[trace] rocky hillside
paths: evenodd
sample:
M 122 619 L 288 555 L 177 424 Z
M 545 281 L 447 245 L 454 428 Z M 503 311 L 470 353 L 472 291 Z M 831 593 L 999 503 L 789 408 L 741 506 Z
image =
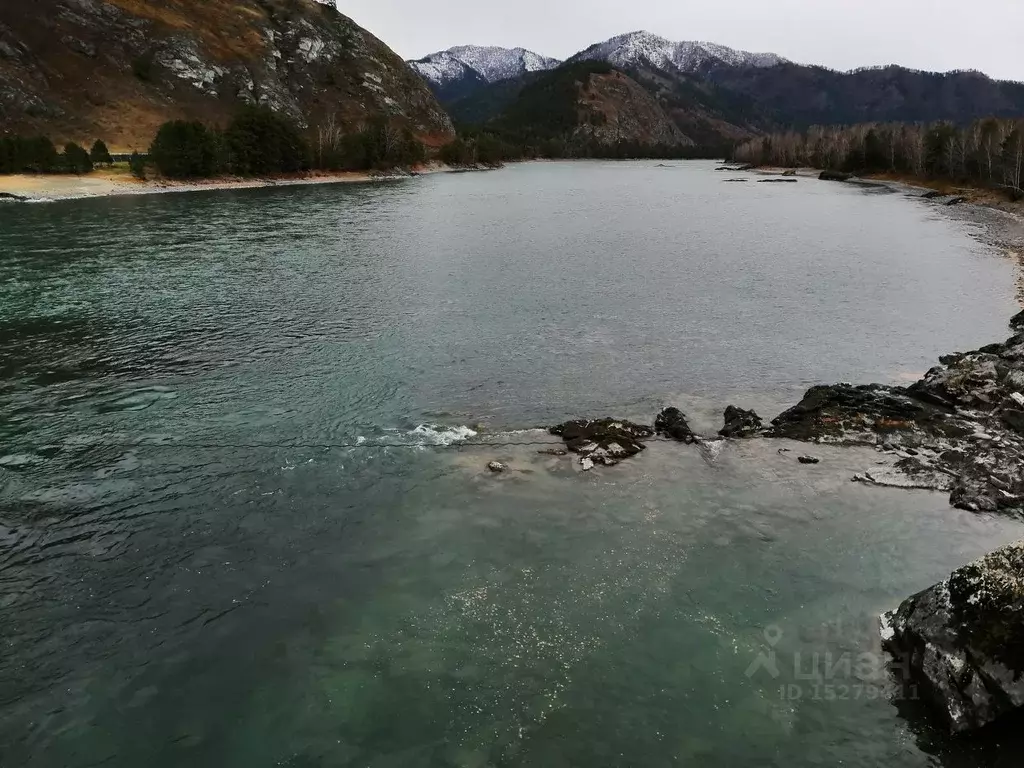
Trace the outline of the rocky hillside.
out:
M 648 91 L 631 78 L 603 63 L 584 62 L 565 66 L 538 76 L 520 90 L 514 99 L 491 124 L 505 135 L 527 144 L 554 140 L 565 144 L 571 154 L 599 153 L 617 146 L 679 148 L 693 145 L 691 139 L 682 133 Z
M 626 143 L 653 146 L 691 146 L 694 142 L 684 135 L 651 95 L 638 83 L 618 70 L 604 74 L 594 73 L 580 83 L 577 105 L 578 113 L 578 126 L 574 133 L 575 138 L 594 141 L 603 145 Z
M 309 132 L 330 121 L 352 128 L 375 116 L 386 116 L 408 124 L 423 140 L 440 145 L 453 137 L 452 123 L 424 82 L 386 45 L 331 6 L 311 0 L 35 0 L 29 2 L 0 2 L 0 126 L 7 133 L 43 133 L 58 141 L 75 140 L 84 143 L 103 137 L 114 149 L 147 148 L 159 125 L 168 119 L 185 118 L 224 124 L 241 104 L 262 104 L 287 115 Z

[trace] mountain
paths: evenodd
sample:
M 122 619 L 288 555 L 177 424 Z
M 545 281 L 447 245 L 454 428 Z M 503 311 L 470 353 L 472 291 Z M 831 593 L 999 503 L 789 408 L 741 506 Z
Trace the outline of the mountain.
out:
M 912 122 L 950 121 L 962 124 L 985 116 L 1012 117 L 1024 116 L 1024 84 L 993 80 L 978 72 L 929 73 L 893 66 L 844 72 L 793 63 L 776 54 L 746 52 L 707 42 L 673 42 L 646 32 L 632 32 L 591 46 L 567 59 L 566 67 L 586 62 L 605 62 L 647 89 L 684 135 L 706 148 L 725 147 L 771 132 L 806 128 L 814 124 L 848 124 L 891 121 Z M 487 123 L 510 109 L 536 75 L 527 74 L 516 79 L 464 88 L 456 98 L 441 98 L 459 122 Z
M 754 53 L 736 50 L 725 46 L 704 42 L 673 42 L 645 31 L 638 31 L 617 36 L 603 42 L 595 44 L 571 57 L 569 63 L 586 60 L 605 61 L 620 69 L 649 68 L 669 73 L 695 73 L 707 71 L 719 66 L 760 68 L 771 67 L 787 62 L 782 57 L 769 53 Z
M 421 59 L 408 62 L 409 66 L 421 76 L 444 103 L 450 104 L 488 85 L 515 78 L 519 78 L 530 73 L 547 71 L 558 66 L 559 61 L 522 48 L 509 49 L 498 47 L 467 46 L 453 48 L 431 54 Z
M 263 104 L 285 114 L 309 132 L 330 121 L 344 128 L 355 128 L 373 117 L 387 117 L 406 124 L 425 141 L 439 145 L 454 137 L 451 121 L 427 86 L 383 43 L 330 5 L 310 0 L 34 0 L 30 3 L 0 1 L 0 132 L 29 134 L 43 133 L 58 141 L 88 143 L 100 137 L 119 149 L 147 148 L 159 125 L 169 119 L 198 119 L 224 125 L 241 104 Z
M 673 150 L 691 146 L 695 143 L 684 135 L 647 90 L 625 74 L 602 62 L 577 62 L 541 74 L 523 87 L 514 100 L 492 123 L 491 127 L 505 137 L 523 145 L 537 146 L 554 142 L 558 147 L 557 156 L 609 156 L 621 152 L 640 152 L 650 154 L 671 154 Z
M 963 124 L 986 117 L 1019 117 L 1024 115 L 1024 83 L 995 80 L 979 72 L 961 71 L 942 73 L 918 71 L 894 65 L 841 72 L 822 67 L 802 66 L 786 62 L 770 68 L 724 67 L 707 73 L 706 82 L 717 90 L 756 103 L 765 125 L 775 128 L 805 128 L 815 124 L 851 124 L 869 122 L 930 122 L 942 120 Z

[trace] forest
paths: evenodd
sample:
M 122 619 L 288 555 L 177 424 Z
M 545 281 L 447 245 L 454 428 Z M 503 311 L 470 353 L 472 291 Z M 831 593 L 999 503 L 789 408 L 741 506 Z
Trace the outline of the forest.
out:
M 45 174 L 85 174 L 91 172 L 95 165 L 110 165 L 113 161 L 105 143 L 101 139 L 95 142 L 90 152 L 73 142 L 66 145 L 60 153 L 51 140 L 45 137 L 29 137 L 5 136 L 0 138 L 0 174 L 38 173 Z
M 373 120 L 358 131 L 345 132 L 333 119 L 314 130 L 311 141 L 288 119 L 266 108 L 251 107 L 241 110 L 223 131 L 196 121 L 171 121 L 161 126 L 149 152 L 149 158 L 163 176 L 171 178 L 204 178 L 228 173 L 241 176 L 252 176 L 306 171 L 312 169 L 334 171 L 357 171 L 412 166 L 426 160 L 426 150 L 407 127 L 382 119 Z
M 1024 175 L 1024 120 L 986 118 L 961 127 L 948 122 L 927 124 L 864 124 L 847 127 L 813 127 L 803 133 L 797 132 L 777 133 L 740 144 L 732 153 L 731 159 L 762 166 L 809 167 L 839 170 L 852 173 L 893 173 L 917 178 L 946 180 L 1003 190 L 1012 199 L 1024 199 L 1021 180 Z

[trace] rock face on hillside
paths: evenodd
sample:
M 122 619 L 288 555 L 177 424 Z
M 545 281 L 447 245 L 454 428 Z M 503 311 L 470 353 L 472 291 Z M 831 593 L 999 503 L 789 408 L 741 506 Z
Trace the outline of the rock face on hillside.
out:
M 442 144 L 453 135 L 452 123 L 422 80 L 387 46 L 329 5 L 310 0 L 37 0 L 0 3 L 0 126 L 12 133 L 43 133 L 58 141 L 105 139 L 114 149 L 146 148 L 162 121 L 185 118 L 225 124 L 240 104 L 263 104 L 287 115 L 311 132 L 333 118 L 344 127 L 355 127 L 370 118 L 383 115 L 409 125 L 423 139 Z
M 616 149 L 645 150 L 686 147 L 694 144 L 671 120 L 654 97 L 630 77 L 604 63 L 584 62 L 546 72 L 532 73 L 533 79 L 516 92 L 509 94 L 511 101 L 490 124 L 507 135 L 531 142 L 553 141 L 563 145 L 569 155 L 598 156 Z
M 592 74 L 581 84 L 578 103 L 579 124 L 574 134 L 575 140 L 593 140 L 603 145 L 614 145 L 621 142 L 645 145 L 676 146 L 691 146 L 694 142 L 686 136 L 669 117 L 651 94 L 636 82 L 621 72 L 615 71 L 605 74 Z
M 913 693 L 919 693 L 956 733 L 979 728 L 1024 705 L 1024 542 L 1017 542 L 955 571 L 950 578 L 906 600 L 897 610 L 881 617 L 882 642 L 896 656 L 895 668 Z

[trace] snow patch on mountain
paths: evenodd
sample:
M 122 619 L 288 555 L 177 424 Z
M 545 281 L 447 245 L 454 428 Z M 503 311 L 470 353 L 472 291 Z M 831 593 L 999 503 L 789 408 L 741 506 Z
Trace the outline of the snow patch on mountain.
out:
M 507 49 L 499 47 L 471 46 L 459 46 L 432 54 L 421 59 L 409 62 L 410 66 L 427 80 L 437 85 L 441 85 L 475 75 L 489 84 L 522 75 L 529 72 L 549 70 L 559 66 L 559 61 L 522 48 Z
M 638 31 L 614 37 L 604 42 L 595 44 L 570 58 L 570 62 L 590 60 L 606 61 L 614 66 L 626 68 L 640 66 L 646 66 L 665 71 L 695 72 L 710 66 L 723 65 L 742 67 L 770 67 L 787 62 L 784 58 L 772 53 L 756 53 L 738 50 L 714 43 L 695 41 L 674 42 L 645 31 Z

